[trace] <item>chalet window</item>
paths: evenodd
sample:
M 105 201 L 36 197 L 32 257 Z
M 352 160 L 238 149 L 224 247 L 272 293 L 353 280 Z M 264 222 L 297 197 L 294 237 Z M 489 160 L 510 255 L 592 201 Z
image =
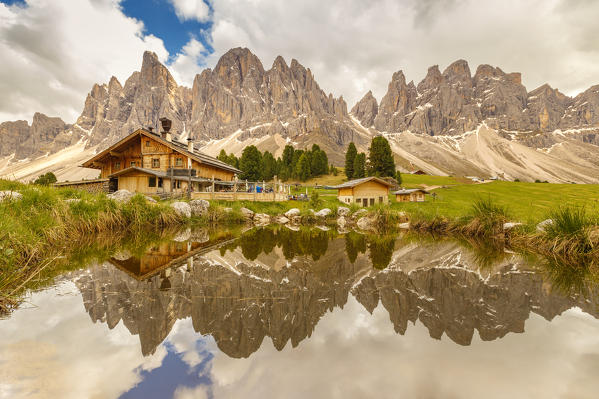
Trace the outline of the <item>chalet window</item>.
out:
M 136 165 L 135 161 L 131 161 L 130 163 L 130 167 L 135 167 Z
M 181 182 L 182 181 L 178 180 L 176 181 L 175 182 L 175 188 L 180 189 L 181 187 Z
M 148 186 L 151 187 L 156 187 L 156 177 L 149 177 Z
M 161 188 L 163 187 L 163 180 L 162 178 L 158 178 L 158 187 Z
M 379 203 L 383 203 L 383 197 L 379 197 Z
M 146 143 L 146 147 L 150 147 L 151 143 L 150 144 L 150 140 L 148 140 L 144 143 Z
M 374 205 L 375 203 L 375 199 L 374 198 L 370 198 L 370 206 Z
M 116 162 L 115 163 L 115 170 L 116 170 L 120 169 L 121 165 L 120 161 Z
M 176 158 L 175 165 L 178 166 L 182 166 L 183 162 L 182 158 Z
M 159 158 L 157 159 L 152 159 L 152 168 L 160 168 L 160 160 Z

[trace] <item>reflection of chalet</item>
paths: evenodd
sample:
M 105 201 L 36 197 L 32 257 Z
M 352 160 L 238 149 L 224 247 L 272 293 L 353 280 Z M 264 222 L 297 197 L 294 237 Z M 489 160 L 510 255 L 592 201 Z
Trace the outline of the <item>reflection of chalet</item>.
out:
M 239 170 L 217 159 L 194 150 L 192 141 L 188 139 L 188 146 L 172 138 L 169 132 L 169 127 L 159 134 L 143 129 L 137 130 L 84 163 L 83 167 L 100 169 L 100 179 L 109 179 L 110 191 L 125 189 L 146 194 L 155 194 L 181 192 L 186 192 L 190 183 L 192 191 L 203 191 L 212 186 L 214 181 L 221 182 L 233 182 Z
M 219 239 L 203 242 L 183 241 L 185 242 L 170 241 L 160 243 L 150 248 L 140 257 L 133 256 L 126 258 L 120 256 L 116 256 L 110 259 L 110 263 L 117 267 L 136 279 L 141 280 L 145 280 L 161 272 L 174 266 L 179 266 L 191 260 L 193 256 L 210 251 L 231 240 L 228 236 Z

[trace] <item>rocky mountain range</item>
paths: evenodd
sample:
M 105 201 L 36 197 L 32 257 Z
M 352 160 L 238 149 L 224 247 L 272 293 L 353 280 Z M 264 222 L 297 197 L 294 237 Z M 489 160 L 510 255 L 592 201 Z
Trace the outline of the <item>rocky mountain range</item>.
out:
M 0 125 L 0 173 L 23 178 L 36 172 L 32 165 L 21 173 L 24 163 L 14 164 L 21 160 L 35 162 L 37 158 L 54 154 L 78 143 L 85 143 L 85 149 L 94 151 L 107 146 L 140 127 L 159 128 L 158 118 L 165 116 L 173 120 L 173 131 L 183 140 L 190 136 L 207 153 L 215 155 L 222 149 L 239 154 L 249 143 L 278 154 L 287 143 L 302 148 L 317 142 L 334 162 L 342 165 L 344 150 L 351 140 L 362 150 L 366 150 L 372 136 L 383 134 L 391 140 L 399 168 L 404 171 L 419 169 L 435 174 L 495 176 L 511 179 L 599 183 L 599 84 L 572 98 L 545 84 L 530 92 L 522 85 L 520 73 L 506 73 L 496 66 L 480 65 L 473 76 L 467 61 L 458 60 L 441 72 L 438 66 L 431 66 L 421 83 L 408 82 L 402 70 L 393 74 L 386 93 L 379 102 L 370 91 L 348 112 L 344 99 L 324 92 L 318 85 L 312 72 L 294 59 L 289 65 L 279 55 L 267 71 L 255 55 L 245 48 L 235 48 L 223 55 L 213 69 L 207 69 L 196 76 L 191 88 L 180 86 L 153 52 L 144 53 L 140 71 L 135 72 L 122 84 L 113 76 L 107 84 L 95 84 L 85 100 L 82 113 L 73 125 L 36 113 L 30 127 L 26 121 L 5 122 Z M 57 170 L 65 173 L 70 166 L 64 161 Z M 53 164 L 51 159 L 43 163 L 46 168 Z M 80 162 L 74 157 L 71 164 Z M 476 144 L 469 143 L 476 137 Z
M 317 324 L 326 313 L 344 307 L 352 295 L 370 314 L 380 305 L 388 312 L 390 322 L 397 333 L 404 334 L 409 327 L 417 322 L 425 326 L 434 340 L 445 335 L 459 345 L 470 345 L 476 330 L 483 341 L 499 339 L 510 333 L 524 333 L 526 320 L 534 313 L 550 320 L 574 306 L 597 318 L 599 313 L 593 301 L 578 295 L 571 295 L 550 289 L 547 281 L 517 256 L 509 256 L 481 272 L 474 255 L 451 241 L 421 246 L 398 241 L 393 248 L 389 266 L 382 270 L 373 269 L 373 247 L 360 249 L 352 257 L 348 237 L 338 237 L 329 241 L 325 238 L 325 247 L 311 256 L 289 253 L 284 246 L 276 245 L 265 252 L 247 256 L 254 251 L 252 246 L 223 251 L 216 250 L 195 258 L 167 275 L 156 276 L 144 281 L 137 280 L 106 262 L 84 271 L 76 283 L 81 292 L 84 305 L 92 321 L 106 323 L 111 330 L 122 321 L 131 334 L 138 335 L 143 355 L 154 353 L 178 320 L 191 317 L 194 330 L 200 334 L 213 336 L 220 350 L 234 358 L 247 357 L 259 349 L 266 337 L 270 337 L 275 348 L 280 351 L 289 343 L 293 348 L 312 335 Z

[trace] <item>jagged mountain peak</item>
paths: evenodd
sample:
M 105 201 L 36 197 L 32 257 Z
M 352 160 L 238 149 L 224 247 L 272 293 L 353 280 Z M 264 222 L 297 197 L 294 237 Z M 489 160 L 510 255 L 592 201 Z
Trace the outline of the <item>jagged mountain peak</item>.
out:
M 447 78 L 467 79 L 471 79 L 471 73 L 467 60 L 459 59 L 450 64 L 443 72 L 443 75 Z

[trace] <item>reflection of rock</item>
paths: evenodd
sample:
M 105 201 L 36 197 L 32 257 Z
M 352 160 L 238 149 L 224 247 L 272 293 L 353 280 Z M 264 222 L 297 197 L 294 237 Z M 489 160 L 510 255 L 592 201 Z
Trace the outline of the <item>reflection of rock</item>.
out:
M 357 234 L 349 241 L 345 238 L 326 240 L 327 232 L 295 233 L 281 227 L 277 234 L 288 239 L 286 248 L 277 242 L 269 243 L 269 229 L 252 230 L 253 238 L 247 242 L 196 257 L 190 270 L 183 266 L 163 276 L 155 275 L 147 281 L 138 281 L 105 264 L 92 268 L 77 281 L 86 308 L 92 320 L 106 322 L 111 329 L 121 320 L 131 333 L 139 336 L 143 354 L 152 353 L 168 334 L 177 319 L 191 317 L 195 331 L 213 336 L 219 348 L 231 357 L 247 357 L 259 348 L 265 337 L 270 337 L 275 347 L 280 350 L 290 341 L 294 347 L 311 335 L 320 318 L 335 307 L 343 307 L 350 293 L 371 313 L 380 303 L 389 313 L 390 320 L 397 332 L 403 334 L 411 322 L 418 320 L 428 328 L 431 337 L 438 338 L 445 334 L 458 344 L 469 345 L 476 329 L 483 340 L 498 339 L 510 332 L 523 332 L 526 319 L 534 312 L 549 320 L 575 305 L 595 316 L 599 314 L 592 302 L 576 297 L 563 296 L 548 289 L 540 275 L 517 266 L 514 257 L 483 273 L 477 270 L 471 254 L 459 248 L 457 244 L 444 242 L 425 246 L 396 242 L 389 268 L 380 271 L 373 269 L 367 254 L 385 243 L 382 238 L 369 239 Z M 283 265 L 275 266 L 276 260 L 284 256 Z M 302 252 L 307 245 L 312 248 L 312 254 Z M 324 240 L 326 245 L 319 249 L 314 248 Z M 365 247 L 367 239 L 369 252 Z
M 190 240 L 191 236 L 191 230 L 192 229 L 188 228 L 187 229 L 178 233 L 172 240 L 178 242 L 184 242 Z
M 209 241 L 209 233 L 207 229 L 195 229 L 191 232 L 190 239 L 193 242 L 200 243 L 204 243 Z
M 113 254 L 113 258 L 117 260 L 124 261 L 129 259 L 133 256 L 132 255 L 129 250 L 123 250 L 121 251 L 120 251 L 114 255 Z

